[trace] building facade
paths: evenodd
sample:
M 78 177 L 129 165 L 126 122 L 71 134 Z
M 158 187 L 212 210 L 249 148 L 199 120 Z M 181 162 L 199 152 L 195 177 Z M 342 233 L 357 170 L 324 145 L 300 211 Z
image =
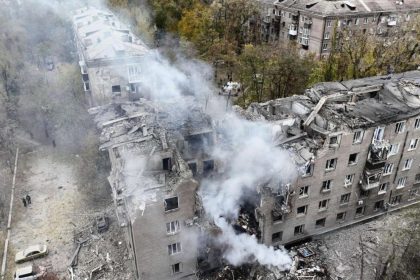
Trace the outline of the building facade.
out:
M 312 53 L 321 58 L 327 56 L 330 52 L 333 45 L 332 40 L 335 33 L 339 30 L 347 29 L 351 32 L 359 31 L 374 36 L 383 36 L 385 37 L 400 28 L 409 28 L 416 33 L 418 29 L 420 9 L 420 2 L 415 0 L 396 1 L 392 0 L 378 0 L 338 1 L 320 0 L 316 1 L 312 0 L 276 0 L 264 18 L 265 26 L 262 30 L 266 41 L 275 42 L 295 42 L 300 46 L 302 55 Z M 413 26 L 417 24 L 417 29 Z
M 129 28 L 119 21 L 112 13 L 91 7 L 88 7 L 75 11 L 73 21 L 75 37 L 75 43 L 78 51 L 79 61 L 85 93 L 90 107 L 107 104 L 116 100 L 133 100 L 138 98 L 139 84 L 141 81 L 141 70 L 139 64 L 144 56 L 148 51 L 147 46 L 130 31 Z
M 420 71 L 415 71 L 391 76 L 383 76 L 340 82 L 320 83 L 307 90 L 305 94 L 252 105 L 245 110 L 235 107 L 235 111 L 245 119 L 268 122 L 282 133 L 273 138 L 273 145 L 289 153 L 291 161 L 299 170 L 299 176 L 293 181 L 281 184 L 273 178 L 268 178 L 256 186 L 251 200 L 243 205 L 237 220 L 229 222 L 238 234 L 251 234 L 257 236 L 259 242 L 268 245 L 279 246 L 343 227 L 419 202 L 420 174 Z M 216 262 L 205 258 L 222 259 L 223 245 L 204 243 L 200 237 L 217 236 L 221 232 L 205 214 L 200 195 L 200 183 L 203 178 L 226 178 L 223 170 L 230 162 L 218 162 L 213 159 L 213 149 L 218 146 L 228 147 L 235 144 L 222 134 L 224 122 L 213 120 L 192 94 L 157 100 L 150 100 L 141 95 L 130 99 L 131 84 L 141 83 L 142 53 L 135 53 L 137 71 L 129 71 L 134 59 L 123 56 L 132 52 L 119 49 L 121 57 L 104 56 L 98 60 L 87 60 L 86 52 L 97 54 L 111 47 L 115 51 L 114 45 L 102 44 L 103 37 L 114 21 L 112 16 L 106 12 L 83 9 L 75 18 L 78 47 L 81 61 L 83 80 L 89 84 L 92 105 L 101 105 L 88 109 L 100 131 L 100 150 L 108 152 L 111 164 L 109 180 L 119 224 L 125 229 L 128 248 L 137 279 L 195 279 L 198 272 L 203 269 L 211 270 Z M 109 23 L 91 27 L 96 16 L 107 19 Z M 121 46 L 132 50 L 130 38 Z M 120 85 L 121 94 L 116 96 L 113 89 Z M 303 17 L 303 24 L 315 23 Z M 129 84 L 126 95 L 121 90 Z M 103 69 L 112 69 L 115 76 Z M 94 29 L 91 34 L 84 27 Z M 220 246 L 214 251 L 210 246 Z
M 255 104 L 247 111 L 259 114 L 269 121 L 293 123 L 287 130 L 289 137 L 281 141 L 279 146 L 290 151 L 297 165 L 301 167 L 301 175 L 279 192 L 276 188 L 260 187 L 261 199 L 256 211 L 261 233 L 261 241 L 268 245 L 281 245 L 350 225 L 420 201 L 420 152 L 418 144 L 420 140 L 420 126 L 419 71 L 400 74 L 394 78 L 384 77 L 371 78 L 342 82 L 335 82 L 319 84 L 308 90 L 305 96 L 285 98 L 261 104 Z

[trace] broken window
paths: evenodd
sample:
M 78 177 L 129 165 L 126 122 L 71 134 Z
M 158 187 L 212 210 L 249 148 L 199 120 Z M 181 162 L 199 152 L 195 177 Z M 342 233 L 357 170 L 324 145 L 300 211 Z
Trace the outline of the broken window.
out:
M 326 199 L 319 202 L 319 209 L 320 211 L 325 210 L 328 208 L 329 200 L 330 199 Z
M 357 159 L 358 153 L 352 153 L 354 154 L 350 154 L 349 157 L 348 164 L 350 165 L 355 164 L 357 163 Z
M 171 255 L 176 254 L 181 252 L 181 244 L 182 243 L 178 242 L 176 243 L 175 243 L 168 245 L 168 254 Z
M 354 178 L 355 174 L 350 174 L 345 176 L 344 185 L 346 187 L 352 185 Z
M 299 192 L 299 196 L 300 198 L 305 197 L 309 196 L 308 195 L 309 186 L 303 186 L 305 187 L 300 187 Z
M 340 204 L 344 204 L 348 203 L 350 199 L 351 193 L 346 193 L 348 194 L 343 194 L 340 199 Z
M 322 187 L 321 191 L 323 192 L 330 191 L 331 189 L 332 181 L 330 180 L 325 180 L 327 181 L 323 181 L 322 186 Z
M 313 173 L 313 169 L 314 165 L 311 160 L 307 162 L 304 167 L 304 172 L 303 176 L 311 176 Z
M 396 123 L 395 132 L 396 133 L 403 133 L 405 128 L 405 121 L 401 121 L 401 122 Z
M 375 202 L 374 207 L 374 211 L 377 211 L 384 208 L 384 200 L 380 200 L 380 201 Z
M 390 149 L 388 156 L 389 157 L 398 153 L 400 145 L 399 143 L 395 144 L 391 144 Z
M 402 177 L 398 179 L 397 184 L 397 189 L 400 188 L 404 188 L 406 183 L 407 177 Z
M 358 130 L 360 131 L 355 131 L 353 137 L 353 144 L 358 144 L 362 142 L 364 133 L 363 132 L 362 130 Z
M 178 208 L 178 197 L 173 197 L 171 198 L 165 199 L 164 204 L 165 208 L 165 212 L 166 211 L 174 210 Z
M 360 196 L 361 198 L 368 197 L 370 194 L 370 190 L 360 190 Z
M 384 167 L 384 170 L 383 175 L 388 175 L 392 173 L 393 168 L 394 164 L 392 163 L 386 163 Z
M 203 161 L 203 174 L 206 175 L 210 173 L 214 170 L 214 161 L 212 160 L 205 160 L 207 161 Z
M 324 218 L 316 220 L 315 227 L 325 227 L 326 218 Z
M 176 274 L 181 272 L 182 263 L 181 265 L 181 263 L 177 263 L 172 265 L 171 264 L 172 274 Z
M 119 85 L 116 85 L 112 86 L 112 93 L 121 93 L 121 86 Z
M 409 150 L 413 150 L 417 148 L 418 143 L 418 139 L 411 139 L 409 147 L 408 151 Z
M 337 222 L 341 222 L 345 220 L 346 214 L 346 212 L 340 212 L 342 213 L 338 213 L 336 217 Z
M 416 174 L 415 177 L 415 183 L 420 183 L 420 174 Z
M 179 221 L 175 220 L 177 221 L 171 221 L 173 222 L 166 223 L 166 226 L 167 234 L 174 234 L 178 232 L 179 232 L 180 228 L 180 226 Z
M 374 132 L 374 136 L 373 139 L 377 141 L 379 141 L 383 140 L 384 130 L 386 128 L 382 127 L 377 127 Z
M 327 171 L 334 170 L 336 166 L 337 160 L 337 158 L 333 158 L 335 159 L 330 159 L 326 161 L 326 166 L 325 168 Z
M 303 206 L 301 206 L 297 208 L 297 215 L 305 215 L 307 211 L 307 207 L 309 206 L 305 205 Z
M 327 20 L 326 22 L 326 26 L 329 27 L 333 26 L 332 25 L 332 21 L 331 20 Z
M 386 193 L 388 186 L 389 183 L 387 181 L 386 183 L 382 183 L 379 187 L 378 195 L 379 194 L 381 194 Z
M 295 227 L 294 232 L 295 237 L 296 235 L 300 235 L 304 234 L 304 225 L 299 225 Z
M 356 208 L 356 216 L 359 216 L 364 215 L 365 210 L 365 206 L 361 206 L 361 207 Z
M 283 221 L 283 215 L 282 215 L 278 213 L 273 211 L 272 214 L 272 221 L 275 222 L 279 222 Z
M 412 189 L 409 191 L 409 195 L 408 200 L 412 200 L 417 198 L 418 194 L 418 188 L 414 188 L 416 189 Z
M 392 197 L 390 201 L 391 206 L 392 205 L 396 205 L 400 203 L 402 198 L 402 195 L 398 195 L 393 197 Z
M 282 237 L 283 233 L 282 231 L 278 232 L 277 232 L 273 234 L 272 235 L 272 241 L 273 243 L 282 241 Z
M 340 141 L 340 137 L 338 136 L 331 136 L 329 139 L 329 144 L 330 146 L 334 146 L 334 147 L 338 146 Z
M 192 163 L 188 163 L 188 165 L 193 174 L 193 176 L 196 176 L 197 174 L 197 164 L 194 162 L 190 162 Z
M 419 129 L 420 127 L 420 118 L 416 118 L 415 121 L 414 127 L 415 129 Z
M 403 171 L 404 170 L 408 170 L 410 169 L 412 165 L 413 159 L 406 159 L 404 163 Z
M 90 90 L 90 86 L 89 82 L 82 83 L 84 84 L 84 89 L 85 91 L 89 91 Z
M 163 170 L 171 171 L 170 170 L 172 169 L 171 158 L 164 158 L 163 160 L 162 158 L 162 162 Z

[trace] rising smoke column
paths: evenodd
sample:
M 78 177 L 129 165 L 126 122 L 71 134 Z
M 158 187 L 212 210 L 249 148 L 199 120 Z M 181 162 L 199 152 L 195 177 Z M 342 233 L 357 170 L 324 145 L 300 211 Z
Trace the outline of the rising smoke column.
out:
M 224 256 L 230 263 L 237 265 L 251 261 L 257 261 L 263 265 L 272 265 L 284 269 L 289 269 L 292 260 L 285 251 L 274 249 L 258 243 L 256 237 L 245 234 L 237 235 L 227 220 L 236 220 L 242 203 L 246 198 L 245 194 L 251 190 L 255 190 L 259 183 L 272 179 L 276 180 L 280 185 L 292 181 L 296 175 L 296 169 L 287 152 L 273 146 L 273 129 L 268 122 L 252 122 L 238 118 L 233 114 L 227 114 L 225 118 L 222 131 L 229 145 L 216 147 L 213 154 L 216 160 L 222 162 L 226 167 L 223 175 L 224 181 L 210 180 L 202 182 L 201 193 L 205 210 L 213 219 L 216 225 L 222 229 L 223 233 L 219 238 L 219 242 L 229 244 Z
M 261 121 L 253 122 L 240 118 L 232 112 L 226 112 L 226 101 L 217 95 L 215 89 L 209 79 L 213 70 L 206 64 L 202 62 L 178 57 L 175 63 L 171 62 L 157 51 L 152 50 L 143 60 L 144 69 L 142 79 L 142 90 L 150 95 L 151 99 L 158 101 L 172 99 L 178 100 L 177 105 L 177 113 L 181 112 L 185 117 L 180 119 L 187 120 L 189 110 L 184 93 L 195 94 L 197 105 L 203 107 L 212 118 L 219 123 L 218 130 L 223 137 L 222 142 L 226 145 L 217 144 L 212 152 L 212 156 L 216 161 L 224 163 L 223 178 L 209 179 L 202 182 L 200 191 L 205 211 L 222 231 L 217 241 L 223 246 L 229 248 L 223 253 L 226 260 L 235 266 L 247 262 L 256 261 L 263 265 L 279 267 L 281 269 L 288 269 L 291 264 L 291 259 L 285 251 L 274 249 L 263 244 L 259 244 L 255 236 L 244 234 L 237 235 L 228 221 L 236 220 L 242 203 L 246 198 L 244 194 L 256 189 L 260 183 L 274 178 L 279 184 L 291 182 L 296 176 L 296 169 L 287 152 L 273 145 L 273 135 L 277 133 L 270 123 Z

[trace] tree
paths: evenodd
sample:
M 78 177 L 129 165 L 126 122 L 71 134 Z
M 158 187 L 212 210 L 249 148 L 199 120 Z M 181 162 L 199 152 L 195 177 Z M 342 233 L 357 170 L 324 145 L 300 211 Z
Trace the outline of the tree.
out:
M 408 23 L 400 22 L 401 26 L 388 29 L 385 33 L 377 34 L 383 31 L 381 30 L 352 29 L 335 27 L 330 54 L 327 59 L 321 62 L 315 70 L 313 77 L 313 82 L 320 81 L 330 81 L 337 80 L 354 79 L 377 75 L 381 75 L 393 72 L 401 72 L 416 69 L 420 63 L 420 49 L 419 36 L 420 18 L 417 16 Z

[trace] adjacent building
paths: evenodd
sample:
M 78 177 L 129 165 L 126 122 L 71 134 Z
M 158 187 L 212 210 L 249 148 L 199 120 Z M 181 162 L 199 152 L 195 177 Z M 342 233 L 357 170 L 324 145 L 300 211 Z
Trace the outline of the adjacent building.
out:
M 255 211 L 261 233 L 261 242 L 274 245 L 289 243 L 307 237 L 353 224 L 382 214 L 392 210 L 419 202 L 420 174 L 420 71 L 413 71 L 391 77 L 378 77 L 340 82 L 321 83 L 308 90 L 304 96 L 295 96 L 252 105 L 241 114 L 252 120 L 257 116 L 281 126 L 288 136 L 277 139 L 275 144 L 289 151 L 296 164 L 301 167 L 301 177 L 280 189 L 269 183 L 258 187 L 261 199 L 256 206 Z
M 75 34 L 75 41 L 79 57 L 79 61 L 86 97 L 90 106 L 104 105 L 116 100 L 133 100 L 138 98 L 139 84 L 141 81 L 141 71 L 139 64 L 142 58 L 148 51 L 147 46 L 129 30 L 129 28 L 118 20 L 112 13 L 91 7 L 87 7 L 74 12 L 73 22 Z
M 352 31 L 358 30 L 371 36 L 386 36 L 396 29 L 403 27 L 413 29 L 412 31 L 417 32 L 419 22 L 420 2 L 416 0 L 406 0 L 402 1 L 388 0 L 353 0 L 345 1 L 338 0 L 334 1 L 330 0 L 279 0 L 273 1 L 273 5 L 267 9 L 268 14 L 263 17 L 264 24 L 262 31 L 266 41 L 277 42 L 295 42 L 300 46 L 302 55 L 310 53 L 314 53 L 318 57 L 325 57 L 331 51 L 334 34 L 339 30 L 345 28 Z M 417 27 L 413 26 L 417 23 Z

